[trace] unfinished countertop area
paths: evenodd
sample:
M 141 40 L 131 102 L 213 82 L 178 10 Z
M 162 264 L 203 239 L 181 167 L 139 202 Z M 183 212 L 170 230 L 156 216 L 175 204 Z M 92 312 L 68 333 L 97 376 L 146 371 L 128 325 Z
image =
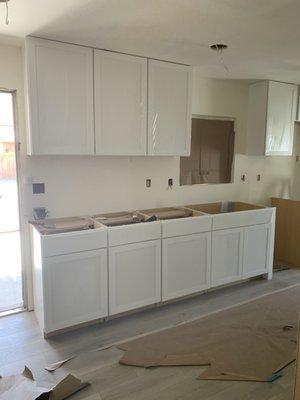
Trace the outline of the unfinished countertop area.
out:
M 271 207 L 267 207 L 238 201 L 220 201 L 220 202 L 192 204 L 181 206 L 177 206 L 146 209 L 108 213 L 101 213 L 88 217 L 79 216 L 30 221 L 35 226 L 39 233 L 45 235 L 79 231 L 108 227 L 112 227 L 137 224 L 158 221 L 163 221 L 172 220 L 209 215 L 229 214 L 236 213 L 242 213 L 247 211 L 266 210 Z

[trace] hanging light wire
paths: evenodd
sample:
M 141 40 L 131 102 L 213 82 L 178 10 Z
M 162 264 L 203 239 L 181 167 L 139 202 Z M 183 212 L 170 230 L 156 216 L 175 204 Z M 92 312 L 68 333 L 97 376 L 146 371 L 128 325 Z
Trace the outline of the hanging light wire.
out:
M 223 51 L 227 49 L 228 47 L 227 45 L 223 44 L 215 44 L 210 46 L 210 48 L 214 51 L 216 51 L 219 58 L 220 62 L 227 74 L 229 74 L 229 69 L 226 64 L 224 60 L 223 53 Z
M 217 51 L 220 61 L 220 62 L 225 70 L 227 74 L 229 74 L 229 70 L 226 64 L 225 63 L 223 55 L 223 49 L 221 48 L 220 47 Z

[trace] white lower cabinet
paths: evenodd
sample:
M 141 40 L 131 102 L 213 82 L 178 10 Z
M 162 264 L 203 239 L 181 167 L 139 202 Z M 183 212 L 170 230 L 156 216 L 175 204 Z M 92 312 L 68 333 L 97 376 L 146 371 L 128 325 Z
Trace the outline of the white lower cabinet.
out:
M 195 234 L 190 235 L 163 239 L 162 243 L 162 300 L 164 301 L 186 295 L 201 291 L 210 287 L 211 244 L 211 232 Z
M 107 273 L 107 249 L 100 249 L 50 257 L 45 258 L 43 262 L 44 304 L 44 329 L 45 333 L 54 331 L 107 316 L 108 312 Z
M 213 287 L 233 282 L 242 279 L 243 255 L 243 240 L 244 228 L 236 228 L 232 229 L 226 229 L 212 232 L 212 255 L 211 278 L 211 286 Z
M 109 248 L 109 316 L 159 302 L 161 301 L 161 239 L 122 245 Z
M 269 268 L 270 244 L 270 240 L 272 224 L 264 224 L 260 225 L 257 225 L 246 227 L 244 231 L 243 274 L 243 278 L 247 278 L 259 275 L 259 274 L 268 273 Z

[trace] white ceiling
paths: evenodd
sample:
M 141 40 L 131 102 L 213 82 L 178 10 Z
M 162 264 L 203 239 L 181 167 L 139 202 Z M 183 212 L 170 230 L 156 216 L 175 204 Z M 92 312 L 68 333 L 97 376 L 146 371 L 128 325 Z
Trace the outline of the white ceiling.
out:
M 300 83 L 300 26 L 299 22 L 300 0 L 25 0 L 9 0 L 10 24 L 5 26 L 5 5 L 0 3 L 0 34 L 21 38 L 29 34 L 82 44 L 195 65 L 201 69 L 203 76 L 230 78 L 247 78 L 251 79 L 266 78 Z M 229 69 L 229 73 L 223 68 L 217 55 L 209 49 L 209 45 L 220 42 L 228 44 L 229 48 L 224 54 L 224 60 Z

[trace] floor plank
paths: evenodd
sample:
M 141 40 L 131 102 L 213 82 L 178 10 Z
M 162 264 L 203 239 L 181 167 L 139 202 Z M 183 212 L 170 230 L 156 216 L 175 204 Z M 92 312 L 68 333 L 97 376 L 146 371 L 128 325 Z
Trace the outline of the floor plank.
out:
M 285 369 L 283 377 L 273 383 L 199 381 L 197 377 L 204 367 L 168 367 L 145 369 L 121 365 L 117 362 L 123 353 L 114 347 L 101 351 L 96 351 L 99 347 L 173 325 L 253 299 L 262 295 L 289 287 L 300 282 L 300 270 L 287 270 L 276 273 L 271 281 L 256 279 L 237 285 L 224 288 L 160 307 L 143 311 L 136 314 L 108 321 L 104 323 L 80 329 L 44 340 L 38 327 L 33 312 L 27 312 L 0 318 L 0 375 L 7 375 L 21 372 L 25 364 L 32 369 L 38 381 L 49 386 L 70 372 L 93 383 L 90 387 L 73 396 L 74 400 L 151 400 L 155 399 L 176 400 L 182 399 L 191 400 L 201 399 L 216 400 L 291 400 L 294 380 L 294 366 L 292 365 Z M 75 358 L 52 374 L 43 369 L 46 365 L 75 354 Z

